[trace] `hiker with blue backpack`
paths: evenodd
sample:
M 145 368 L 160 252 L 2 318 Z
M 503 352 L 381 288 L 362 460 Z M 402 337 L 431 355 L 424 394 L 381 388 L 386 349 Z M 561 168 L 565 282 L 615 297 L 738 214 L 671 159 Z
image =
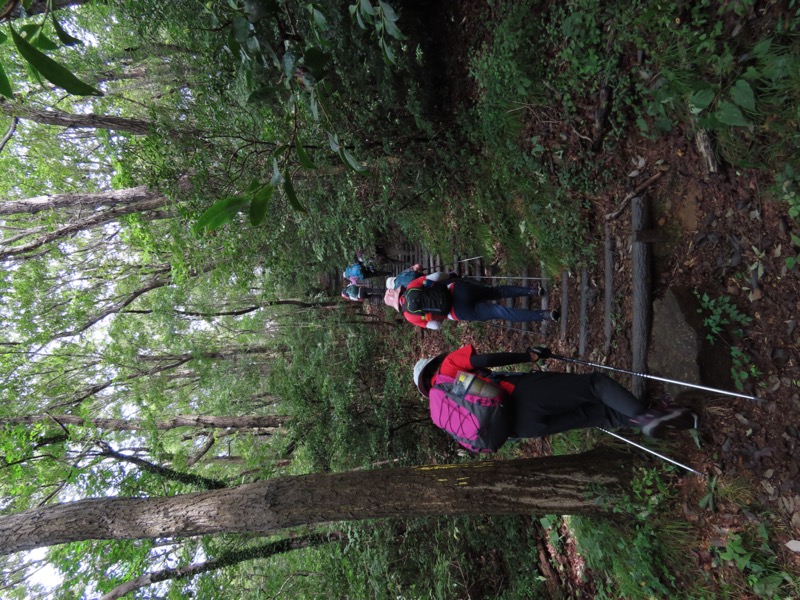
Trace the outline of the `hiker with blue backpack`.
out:
M 541 293 L 539 287 L 530 287 L 503 285 L 499 286 L 485 286 L 459 278 L 453 273 L 436 272 L 413 280 L 407 286 L 396 289 L 389 289 L 384 296 L 384 303 L 402 313 L 406 320 L 417 326 L 429 329 L 440 329 L 444 320 L 473 321 L 502 320 L 517 322 L 556 321 L 561 317 L 558 310 L 535 310 L 510 307 L 493 302 L 500 299 L 522 297 L 538 297 Z
M 494 373 L 491 368 L 538 361 L 551 355 L 547 348 L 538 348 L 523 352 L 509 352 L 477 354 L 473 345 L 466 345 L 458 350 L 418 361 L 414 368 L 414 382 L 421 394 L 428 399 L 432 421 L 470 451 L 495 452 L 510 438 L 535 438 L 580 428 L 597 427 L 608 429 L 622 427 L 639 427 L 647 436 L 660 437 L 667 429 L 688 429 L 697 427 L 697 415 L 682 407 L 665 410 L 650 409 L 616 381 L 599 373 L 585 375 L 536 371 L 524 373 Z
M 342 297 L 348 300 L 362 302 L 371 297 L 380 297 L 384 294 L 384 290 L 375 288 L 352 284 L 350 284 L 343 289 L 341 293 Z
M 367 279 L 375 277 L 384 277 L 390 274 L 390 271 L 385 271 L 377 270 L 372 264 L 368 264 L 361 262 L 357 262 L 348 266 L 343 273 L 344 279 L 349 281 L 352 285 L 358 285 L 364 283 Z
M 386 281 L 386 290 L 392 290 L 407 287 L 412 281 L 424 275 L 422 267 L 418 262 L 396 276 L 387 278 Z

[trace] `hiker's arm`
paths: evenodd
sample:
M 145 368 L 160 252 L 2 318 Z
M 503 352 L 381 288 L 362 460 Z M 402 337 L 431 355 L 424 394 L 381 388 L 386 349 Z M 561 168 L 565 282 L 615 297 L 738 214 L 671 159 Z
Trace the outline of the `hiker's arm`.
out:
M 470 359 L 470 363 L 473 368 L 480 369 L 490 368 L 530 362 L 531 358 L 529 354 L 525 352 L 503 352 L 499 353 L 479 354 L 473 355 Z

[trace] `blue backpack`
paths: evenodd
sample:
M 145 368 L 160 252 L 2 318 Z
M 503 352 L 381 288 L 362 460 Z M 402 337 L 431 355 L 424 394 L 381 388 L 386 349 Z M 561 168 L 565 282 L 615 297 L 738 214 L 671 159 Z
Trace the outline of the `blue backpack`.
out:
M 401 287 L 406 287 L 414 280 L 423 275 L 409 268 L 405 270 L 396 276 L 395 280 L 394 289 L 398 289 Z
M 350 265 L 345 269 L 344 274 L 344 278 L 355 277 L 363 280 L 365 275 L 363 265 L 360 263 L 355 263 Z

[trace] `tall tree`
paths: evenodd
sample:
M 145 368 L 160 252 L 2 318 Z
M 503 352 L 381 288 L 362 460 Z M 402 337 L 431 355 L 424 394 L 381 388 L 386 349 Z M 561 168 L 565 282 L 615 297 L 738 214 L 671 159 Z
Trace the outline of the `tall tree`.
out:
M 317 534 L 284 539 L 254 547 L 247 547 L 240 550 L 225 552 L 216 558 L 182 567 L 167 569 L 141 576 L 118 586 L 103 596 L 100 600 L 116 600 L 131 592 L 156 583 L 173 579 L 188 579 L 200 574 L 237 564 L 242 562 L 264 558 L 290 551 L 338 541 L 345 537 L 341 533 L 335 532 L 330 534 Z
M 109 115 L 90 113 L 75 114 L 52 108 L 48 109 L 35 108 L 21 103 L 0 99 L 0 113 L 46 125 L 77 129 L 102 129 L 130 133 L 136 135 L 147 135 L 153 127 L 153 123 L 147 120 Z
M 146 185 L 131 188 L 112 190 L 95 193 L 82 193 L 48 194 L 36 197 L 19 199 L 0 199 L 0 215 L 12 215 L 23 214 L 30 215 L 46 211 L 55 211 L 60 210 L 94 212 L 101 209 L 130 205 L 139 205 L 139 203 L 154 203 L 159 207 L 166 205 L 169 200 L 162 194 L 152 191 Z
M 631 477 L 630 456 L 620 453 L 595 451 L 585 454 L 510 461 L 483 461 L 454 465 L 436 465 L 380 470 L 284 477 L 226 489 L 167 497 L 131 498 L 96 498 L 38 508 L 0 517 L 0 555 L 58 544 L 91 539 L 150 539 L 164 537 L 182 537 L 218 533 L 238 533 L 273 534 L 288 527 L 373 518 L 408 517 L 443 515 L 560 514 L 605 514 L 612 508 L 597 502 L 598 489 L 605 495 L 614 495 L 624 490 Z
M 111 431 L 135 431 L 151 429 L 166 430 L 182 427 L 205 427 L 231 429 L 247 429 L 280 427 L 287 422 L 288 417 L 271 415 L 255 416 L 219 416 L 197 415 L 178 415 L 159 421 L 151 422 L 138 419 L 84 418 L 73 415 L 52 415 L 46 414 L 9 417 L 0 417 L 0 426 L 28 425 L 51 422 L 61 425 L 73 425 L 88 426 Z

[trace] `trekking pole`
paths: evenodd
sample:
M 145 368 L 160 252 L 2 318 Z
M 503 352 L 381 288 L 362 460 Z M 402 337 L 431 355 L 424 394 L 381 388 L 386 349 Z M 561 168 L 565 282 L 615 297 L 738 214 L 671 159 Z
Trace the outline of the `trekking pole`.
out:
M 549 281 L 549 277 L 538 277 L 504 276 L 480 276 L 470 275 L 466 278 L 472 279 L 476 279 L 481 280 L 485 279 L 496 280 L 500 279 L 505 280 L 530 280 L 545 281 Z
M 551 358 L 577 364 L 608 370 L 614 372 L 626 374 L 668 383 L 680 385 L 713 393 L 742 398 L 759 402 L 765 401 L 758 397 L 719 389 L 667 378 L 619 368 L 592 362 L 563 356 L 556 354 L 550 354 L 545 358 Z
M 458 264 L 475 260 L 478 260 L 484 258 L 482 255 L 473 257 L 461 260 L 455 261 L 455 263 L 449 263 L 441 265 L 441 268 L 452 267 Z M 423 268 L 422 271 L 427 271 L 427 268 Z
M 595 428 L 599 430 L 631 445 L 663 460 L 667 462 L 682 468 L 701 477 L 705 478 L 706 475 L 694 469 L 641 445 L 617 434 L 600 427 Z

